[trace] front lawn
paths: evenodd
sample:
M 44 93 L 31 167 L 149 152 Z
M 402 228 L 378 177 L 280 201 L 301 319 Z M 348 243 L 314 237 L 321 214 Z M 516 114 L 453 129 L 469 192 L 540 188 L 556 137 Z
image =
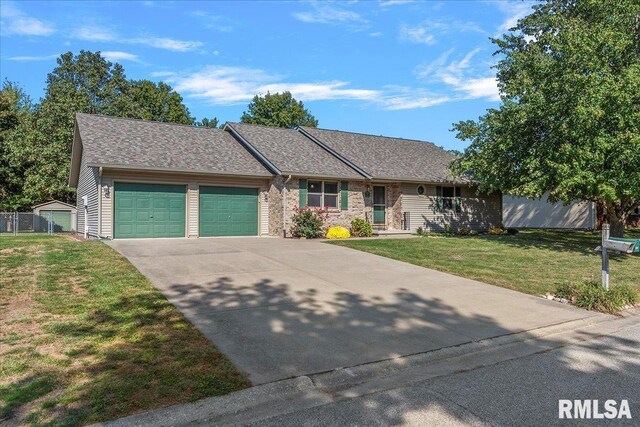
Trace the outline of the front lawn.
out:
M 113 419 L 144 410 L 228 393 L 251 385 L 246 376 L 240 372 L 194 327 L 125 259 L 106 245 L 95 241 L 75 241 L 63 236 L 5 236 L 0 236 L 0 423 L 42 425 L 80 425 Z
M 601 276 L 601 263 L 599 253 L 592 250 L 600 243 L 600 233 L 525 230 L 514 236 L 510 235 L 470 237 L 423 237 L 412 239 L 388 239 L 344 240 L 333 243 L 399 260 L 531 294 L 541 294 L 555 290 L 556 285 L 569 282 L 578 283 L 587 280 L 599 281 Z M 640 289 L 640 255 L 612 255 L 610 265 L 610 283 L 626 283 Z M 627 231 L 626 237 L 640 238 L 640 231 Z

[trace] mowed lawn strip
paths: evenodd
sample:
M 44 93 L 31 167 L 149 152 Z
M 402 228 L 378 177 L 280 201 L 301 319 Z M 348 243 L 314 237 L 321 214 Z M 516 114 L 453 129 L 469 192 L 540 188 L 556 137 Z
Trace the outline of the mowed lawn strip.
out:
M 0 236 L 0 423 L 42 425 L 80 425 L 113 419 L 140 411 L 227 393 L 250 386 L 248 379 L 193 326 L 125 259 L 106 245 L 96 241 L 77 241 L 61 236 Z
M 423 237 L 412 239 L 373 239 L 335 241 L 330 243 L 364 251 L 499 286 L 531 294 L 542 294 L 553 291 L 559 283 L 577 283 L 587 280 L 599 281 L 601 277 L 601 264 L 599 252 L 593 251 L 600 242 L 600 233 L 525 230 L 514 236 L 509 235 L 466 237 Z M 612 255 L 610 265 L 610 283 L 625 283 L 640 288 L 640 255 Z M 625 237 L 640 238 L 640 232 L 636 230 L 626 232 Z

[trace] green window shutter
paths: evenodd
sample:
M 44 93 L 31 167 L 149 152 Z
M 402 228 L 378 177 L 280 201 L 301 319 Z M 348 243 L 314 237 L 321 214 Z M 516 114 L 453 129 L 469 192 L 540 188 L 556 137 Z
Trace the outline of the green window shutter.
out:
M 442 188 L 441 186 L 436 186 L 436 212 L 442 212 L 443 210 Z
M 341 181 L 341 210 L 348 210 L 348 181 Z
M 455 210 L 458 214 L 459 213 L 462 211 L 461 206 L 461 199 L 460 195 L 461 191 L 460 187 L 455 187 Z
M 300 179 L 299 182 L 299 208 L 303 208 L 307 206 L 307 180 L 305 179 Z

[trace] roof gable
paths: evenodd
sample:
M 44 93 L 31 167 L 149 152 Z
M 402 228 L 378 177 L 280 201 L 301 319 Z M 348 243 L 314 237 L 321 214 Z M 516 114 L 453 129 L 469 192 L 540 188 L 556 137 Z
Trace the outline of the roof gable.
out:
M 436 182 L 465 181 L 459 178 L 455 180 L 449 168 L 450 163 L 455 159 L 453 155 L 429 142 L 332 130 L 302 127 L 301 130 L 336 152 L 340 156 L 353 163 L 375 179 L 406 181 L 419 181 Z
M 186 171 L 221 174 L 256 176 L 273 176 L 270 172 L 230 134 L 220 129 L 173 124 L 86 114 L 76 114 L 76 121 L 85 161 L 88 165 Z
M 256 150 L 265 157 L 283 174 L 338 178 L 361 179 L 365 178 L 344 162 L 308 138 L 303 134 L 294 129 L 290 129 L 238 123 L 227 123 L 228 127 L 234 129 Z

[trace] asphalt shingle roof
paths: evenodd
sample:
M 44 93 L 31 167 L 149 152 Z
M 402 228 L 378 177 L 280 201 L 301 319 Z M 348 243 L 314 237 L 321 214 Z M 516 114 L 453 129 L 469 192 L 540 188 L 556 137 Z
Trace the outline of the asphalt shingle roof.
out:
M 459 178 L 454 180 L 448 166 L 454 160 L 454 156 L 443 149 L 428 142 L 331 130 L 303 127 L 302 129 L 369 174 L 375 179 L 391 179 L 401 181 L 414 181 L 443 182 L 450 181 L 463 182 Z
M 326 177 L 362 179 L 363 176 L 295 129 L 289 129 L 237 123 L 228 123 L 234 129 L 250 144 L 284 174 L 289 174 Z
M 167 169 L 186 171 L 239 175 L 272 176 L 272 174 L 228 132 L 218 129 L 164 123 L 87 114 L 77 114 L 76 118 L 85 156 L 88 163 L 112 166 Z

